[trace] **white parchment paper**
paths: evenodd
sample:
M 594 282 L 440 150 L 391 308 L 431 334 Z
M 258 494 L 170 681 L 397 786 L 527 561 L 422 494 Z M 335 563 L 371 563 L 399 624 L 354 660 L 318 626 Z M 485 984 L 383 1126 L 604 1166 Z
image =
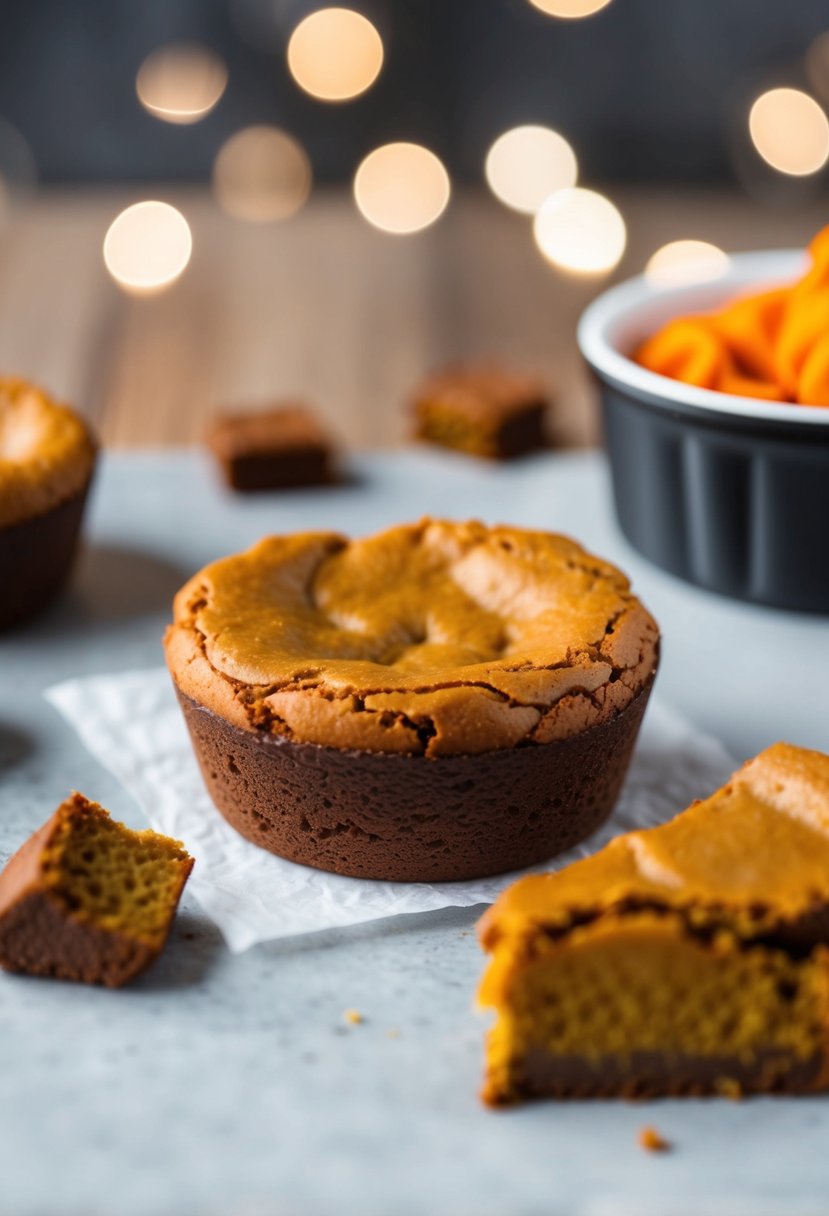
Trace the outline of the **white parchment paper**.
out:
M 153 828 L 184 842 L 196 861 L 189 888 L 207 915 L 215 922 L 232 951 L 242 951 L 259 942 L 396 915 L 491 902 L 516 874 L 465 882 L 411 884 L 361 880 L 332 875 L 275 857 L 243 839 L 222 818 L 207 795 L 166 669 L 154 669 L 70 680 L 47 689 L 45 696 L 77 731 L 86 747 L 135 797 Z M 616 833 L 663 822 L 696 797 L 704 797 L 724 782 L 735 766 L 719 742 L 696 731 L 686 720 L 657 701 L 649 706 L 625 789 L 610 821 L 587 842 L 539 869 L 556 868 L 596 850 Z

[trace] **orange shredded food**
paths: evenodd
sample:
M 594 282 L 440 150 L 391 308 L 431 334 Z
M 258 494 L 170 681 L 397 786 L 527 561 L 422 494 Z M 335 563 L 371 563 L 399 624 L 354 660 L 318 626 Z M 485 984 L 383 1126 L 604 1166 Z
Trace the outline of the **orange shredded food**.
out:
M 762 400 L 797 403 L 814 406 L 829 406 L 829 225 L 814 238 L 809 247 L 811 266 L 803 278 L 789 286 L 738 298 L 716 313 L 674 318 L 639 346 L 632 357 L 649 370 L 698 387 Z

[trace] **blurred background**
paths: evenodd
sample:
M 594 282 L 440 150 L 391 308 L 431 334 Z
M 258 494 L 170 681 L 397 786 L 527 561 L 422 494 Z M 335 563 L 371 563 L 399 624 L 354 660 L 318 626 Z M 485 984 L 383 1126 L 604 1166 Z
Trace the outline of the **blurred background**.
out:
M 829 120 L 829 11 L 824 0 L 728 0 L 693 4 L 680 0 L 357 0 L 345 10 L 309 0 L 96 0 L 5 3 L 0 60 L 0 365 L 4 372 L 30 376 L 87 411 L 111 445 L 192 442 L 216 408 L 299 396 L 315 403 L 352 447 L 392 445 L 406 437 L 406 398 L 419 377 L 443 360 L 491 354 L 545 375 L 556 393 L 560 442 L 582 446 L 597 439 L 592 391 L 573 346 L 577 316 L 593 295 L 627 274 L 696 275 L 715 272 L 728 250 L 803 244 L 825 222 Z

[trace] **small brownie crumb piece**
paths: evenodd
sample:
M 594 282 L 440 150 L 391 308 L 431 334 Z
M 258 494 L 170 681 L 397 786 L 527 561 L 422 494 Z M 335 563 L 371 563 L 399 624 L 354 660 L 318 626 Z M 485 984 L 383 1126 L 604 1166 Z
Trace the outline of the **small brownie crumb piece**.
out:
M 663 1153 L 671 1150 L 672 1144 L 659 1133 L 657 1129 L 651 1126 L 646 1126 L 640 1129 L 638 1136 L 638 1142 L 640 1147 L 644 1150 L 651 1153 Z
M 542 383 L 535 378 L 509 371 L 492 362 L 449 367 L 433 374 L 418 388 L 413 401 L 416 438 L 483 458 L 507 460 L 546 446 L 545 417 L 549 402 Z
M 149 830 L 135 832 L 112 820 L 102 807 L 75 792 L 11 859 L 0 876 L 0 966 L 11 971 L 119 987 L 149 966 L 162 950 L 193 862 L 180 843 Z
M 216 417 L 207 432 L 206 441 L 218 461 L 229 486 L 242 492 L 327 484 L 333 481 L 331 441 L 313 411 L 301 405 L 284 405 L 258 412 L 226 413 Z

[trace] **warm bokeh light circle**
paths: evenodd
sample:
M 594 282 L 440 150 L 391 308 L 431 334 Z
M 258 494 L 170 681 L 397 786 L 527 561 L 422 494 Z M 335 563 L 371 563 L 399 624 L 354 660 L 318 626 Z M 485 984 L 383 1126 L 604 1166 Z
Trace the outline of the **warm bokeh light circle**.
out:
M 774 88 L 763 93 L 752 104 L 749 114 L 749 130 L 753 144 L 759 155 L 775 170 L 793 176 L 806 176 L 819 171 L 829 159 L 829 120 L 818 102 L 808 94 L 794 88 Z
M 170 286 L 182 273 L 188 264 L 192 250 L 192 236 L 186 219 L 174 206 L 157 200 L 147 200 L 128 207 L 113 220 L 105 236 L 103 247 L 104 262 L 111 276 L 123 289 L 135 294 L 151 294 Z
M 622 215 L 611 201 L 595 191 L 575 187 L 559 191 L 545 200 L 536 215 L 533 228 L 536 244 L 547 260 L 562 269 L 581 274 L 598 274 L 610 271 L 617 265 L 623 255 L 626 243 L 626 228 Z
M 284 220 L 298 211 L 307 200 L 312 184 L 311 166 L 304 149 L 292 136 L 276 127 L 261 125 L 245 128 L 234 135 L 222 146 L 216 158 L 213 171 L 213 185 L 216 198 L 224 209 L 236 218 L 257 222 Z
M 141 64 L 136 79 L 136 93 L 143 107 L 159 119 L 176 124 L 191 124 L 200 120 L 214 108 L 224 92 L 227 82 L 227 70 L 222 60 L 209 49 L 196 45 L 183 44 L 162 47 L 150 54 Z
M 288 67 L 297 84 L 309 94 L 321 100 L 332 102 L 346 101 L 363 93 L 374 83 L 382 67 L 384 55 L 382 39 L 376 27 L 363 15 L 348 8 L 330 7 L 313 11 L 297 25 L 290 38 L 287 50 Z
M 493 142 L 486 157 L 485 171 L 488 184 L 498 199 L 510 208 L 533 215 L 546 198 L 558 190 L 575 186 L 578 174 L 578 166 L 575 154 L 567 140 L 557 132 L 547 127 L 536 125 L 524 125 L 507 130 Z
M 611 0 L 528 0 L 533 6 L 548 15 L 564 19 L 577 19 L 590 16 L 606 7 Z
M 700 281 L 719 277 L 729 268 L 730 260 L 727 254 L 719 247 L 709 242 L 692 239 L 679 239 L 665 244 L 654 253 L 647 262 L 644 273 L 646 278 L 655 285 L 670 285 Z
M 450 183 L 448 173 L 439 158 L 427 148 L 414 143 L 398 142 L 381 146 L 368 154 L 358 167 L 353 186 L 355 201 L 363 217 L 375 227 L 391 233 L 406 234 L 421 230 L 437 220 L 447 206 L 450 195 Z

